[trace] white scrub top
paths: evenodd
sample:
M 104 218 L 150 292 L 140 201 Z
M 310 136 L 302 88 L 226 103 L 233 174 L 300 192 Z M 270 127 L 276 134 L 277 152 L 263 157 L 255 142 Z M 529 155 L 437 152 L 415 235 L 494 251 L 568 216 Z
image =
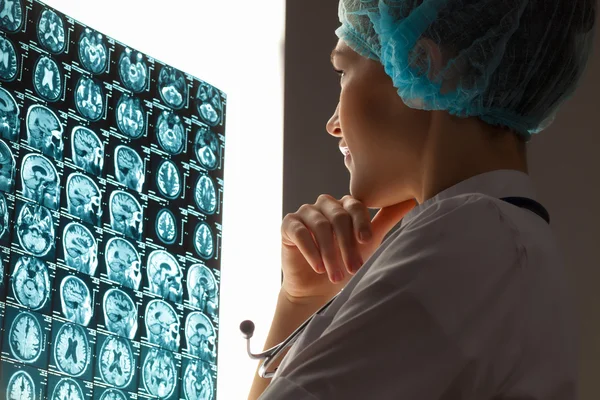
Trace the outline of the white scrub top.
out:
M 492 399 L 577 400 L 577 360 L 576 325 L 564 264 L 551 228 L 539 215 L 502 201 L 501 197 L 518 196 L 536 199 L 529 176 L 518 171 L 498 170 L 473 177 L 447 189 L 413 209 L 388 235 L 384 241 L 323 315 L 316 316 L 286 356 L 261 400 L 337 399 L 482 400 Z

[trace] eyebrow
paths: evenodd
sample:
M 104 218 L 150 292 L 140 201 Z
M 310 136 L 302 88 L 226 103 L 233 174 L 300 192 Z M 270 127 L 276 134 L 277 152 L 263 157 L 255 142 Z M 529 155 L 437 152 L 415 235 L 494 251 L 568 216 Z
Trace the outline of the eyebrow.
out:
M 332 50 L 330 58 L 332 65 L 335 57 L 343 56 L 348 53 L 344 52 L 346 51 L 341 50 L 336 47 Z

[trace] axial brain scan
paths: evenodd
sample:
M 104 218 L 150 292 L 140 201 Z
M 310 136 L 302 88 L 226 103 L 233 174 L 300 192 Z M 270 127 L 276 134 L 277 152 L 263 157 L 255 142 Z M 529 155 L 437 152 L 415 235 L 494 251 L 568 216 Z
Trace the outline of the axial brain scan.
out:
M 208 214 L 212 214 L 216 211 L 217 200 L 216 191 L 213 183 L 211 179 L 206 175 L 201 175 L 198 179 L 195 187 L 194 196 L 196 204 L 201 211 Z
M 163 160 L 158 168 L 158 172 L 156 175 L 156 181 L 158 189 L 161 195 L 169 199 L 175 199 L 181 194 L 182 186 L 182 179 L 178 168 L 174 162 L 170 160 Z
M 31 376 L 25 371 L 22 370 L 15 373 L 10 377 L 9 382 L 6 389 L 6 398 L 11 400 L 15 399 L 24 400 L 33 400 L 37 399 L 36 394 L 36 389 L 35 384 Z
M 148 256 L 147 267 L 148 280 L 151 292 L 162 297 L 167 300 L 180 303 L 182 300 L 183 291 L 182 286 L 182 280 L 183 276 L 181 268 L 175 257 L 163 250 L 155 250 Z
M 158 237 L 163 243 L 168 244 L 172 244 L 176 241 L 177 237 L 177 222 L 174 215 L 170 210 L 165 208 L 159 211 L 156 218 L 155 227 L 156 233 Z
M 126 240 L 119 238 L 112 238 L 107 242 L 105 253 L 105 260 L 107 267 L 107 275 L 109 279 L 122 285 L 138 291 L 141 279 L 141 259 L 139 254 L 133 246 Z
M 15 141 L 19 133 L 20 120 L 19 119 L 19 109 L 13 96 L 7 91 L 4 88 L 0 87 L 0 135 L 1 137 L 10 141 Z
M 0 0 L 0 29 L 10 32 L 14 32 L 20 29 L 23 22 L 23 6 L 21 0 Z
M 104 101 L 101 86 L 92 79 L 83 75 L 79 80 L 76 88 L 75 99 L 76 108 L 82 116 L 92 121 L 96 121 L 102 116 L 104 109 Z
M 80 173 L 72 173 L 67 179 L 66 185 L 67 201 L 68 210 L 70 214 L 81 219 L 85 223 L 95 225 L 99 225 L 101 214 L 101 193 L 96 183 L 90 178 Z
M 49 9 L 47 9 L 41 12 L 37 28 L 37 34 L 39 43 L 50 52 L 55 54 L 60 53 L 64 50 L 65 44 L 65 27 L 62 18 L 56 13 Z
M 53 209 L 57 209 L 59 204 L 59 179 L 58 174 L 52 162 L 45 157 L 37 154 L 26 154 L 22 160 L 21 172 L 22 188 L 24 197 L 46 207 Z
M 49 101 L 55 101 L 59 99 L 62 91 L 62 81 L 63 79 L 57 63 L 49 57 L 45 56 L 41 56 L 38 60 L 34 68 L 33 78 L 34 80 L 34 88 L 40 96 Z
M 62 378 L 57 384 L 54 388 L 52 394 L 49 398 L 49 400 L 84 400 L 84 395 L 83 391 L 78 383 L 74 380 L 70 378 Z
M 184 395 L 186 400 L 212 400 L 214 396 L 214 386 L 207 363 L 199 360 L 192 360 L 190 362 L 185 370 L 183 377 L 183 387 Z
M 130 194 L 124 191 L 117 190 L 111 194 L 109 204 L 110 219 L 112 229 L 123 234 L 127 237 L 134 240 L 141 240 L 143 225 L 143 213 L 142 208 L 138 201 Z
M 165 349 L 172 351 L 178 351 L 180 340 L 180 322 L 175 310 L 170 304 L 162 300 L 151 300 L 147 306 L 144 318 L 148 339 L 150 343 L 155 344 Z
M 117 389 L 108 389 L 102 393 L 99 400 L 128 400 L 124 393 Z
M 14 46 L 11 41 L 4 37 L 0 37 L 0 79 L 7 81 L 11 81 L 16 78 L 18 69 L 18 58 L 17 53 Z
M 131 346 L 127 340 L 123 338 L 109 335 L 103 343 L 99 353 L 98 362 L 98 368 L 101 378 L 107 383 L 117 388 L 123 388 L 129 385 L 133 377 L 136 367 L 133 352 Z
M 216 316 L 218 304 L 218 288 L 217 283 L 213 274 L 208 268 L 200 264 L 196 264 L 189 267 L 187 278 L 187 287 L 189 295 L 189 300 L 192 306 L 199 309 L 204 313 L 208 315 Z
M 49 269 L 46 263 L 36 258 L 27 256 L 20 256 L 14 267 L 11 277 L 13 294 L 16 300 L 22 305 L 34 311 L 43 308 L 48 301 L 50 296 L 50 278 Z
M 80 37 L 79 44 L 79 58 L 83 66 L 89 71 L 96 74 L 102 73 L 106 68 L 108 58 L 106 44 L 105 46 L 103 35 L 86 28 Z
M 160 72 L 158 80 L 158 87 L 161 98 L 167 105 L 177 109 L 182 107 L 186 102 L 188 95 L 188 87 L 183 73 L 170 66 L 164 66 Z
M 195 250 L 196 250 L 197 254 L 203 258 L 207 259 L 212 257 L 214 250 L 213 239 L 213 235 L 209 226 L 204 222 L 199 222 L 194 231 L 193 241 Z
M 116 335 L 130 339 L 134 338 L 138 327 L 137 318 L 138 314 L 136 305 L 127 293 L 118 289 L 110 289 L 104 294 L 103 305 L 104 317 L 107 330 Z
M 132 97 L 126 94 L 123 94 L 117 106 L 116 115 L 117 124 L 120 131 L 131 138 L 139 138 L 144 133 L 145 127 L 145 113 L 141 102 L 138 98 Z
M 91 350 L 85 329 L 77 324 L 67 323 L 61 326 L 54 340 L 54 359 L 59 370 L 71 376 L 76 377 L 81 376 L 86 370 L 92 359 Z
M 66 225 L 63 234 L 64 260 L 66 265 L 79 271 L 94 276 L 98 263 L 97 255 L 98 251 L 96 241 L 90 230 L 83 225 L 78 223 L 73 222 Z
M 217 135 L 215 134 L 208 128 L 203 126 L 198 129 L 196 135 L 194 145 L 194 152 L 199 163 L 208 170 L 212 170 L 216 168 L 218 162 L 219 150 L 219 141 Z
M 222 116 L 223 108 L 220 94 L 218 90 L 211 86 L 205 83 L 201 83 L 197 90 L 196 99 L 197 110 L 200 117 L 204 122 L 211 126 L 215 126 L 220 123 Z
M 19 243 L 24 250 L 37 257 L 42 257 L 49 253 L 54 246 L 55 234 L 54 223 L 53 218 L 48 209 L 44 207 L 31 203 L 27 203 L 21 209 L 16 221 L 15 228 Z
M 104 145 L 96 133 L 90 129 L 82 126 L 77 126 L 73 128 L 71 141 L 72 151 L 72 159 L 75 164 L 86 172 L 97 176 L 101 176 L 104 163 Z
M 159 144 L 163 150 L 170 154 L 175 155 L 181 153 L 184 149 L 186 137 L 186 132 L 180 117 L 172 112 L 164 111 L 158 117 L 156 128 L 156 134 Z
M 13 320 L 8 332 L 8 339 L 12 355 L 18 360 L 24 363 L 33 363 L 39 358 L 46 345 L 44 341 L 42 328 L 36 317 L 32 314 L 28 312 L 21 312 Z
M 177 373 L 174 360 L 173 355 L 164 350 L 158 349 L 151 349 L 143 362 L 142 371 L 142 379 L 144 386 L 149 394 L 161 398 L 165 398 L 170 397 L 175 389 L 177 378 Z
M 72 322 L 85 326 L 89 325 L 92 315 L 92 300 L 90 291 L 86 285 L 81 279 L 74 276 L 67 276 L 62 280 L 60 287 L 60 293 L 62 312 L 66 319 Z
M 216 359 L 216 348 L 215 341 L 216 339 L 214 327 L 208 318 L 200 312 L 191 312 L 186 319 L 185 328 L 185 334 L 188 347 L 187 351 L 191 354 L 206 362 L 214 363 Z
M 118 182 L 125 185 L 130 189 L 141 192 L 145 181 L 144 164 L 139 155 L 131 148 L 120 144 L 115 150 L 115 155 L 114 159 L 115 167 L 115 177 Z
M 142 92 L 145 88 L 148 75 L 148 68 L 144 60 L 144 57 L 141 53 L 133 51 L 127 47 L 121 55 L 119 63 L 119 75 L 124 86 L 128 89 L 137 93 Z
M 63 128 L 59 119 L 55 113 L 47 107 L 40 105 L 32 105 L 27 112 L 26 124 L 27 128 L 28 144 L 33 147 L 39 150 L 44 154 L 55 159 L 62 159 L 63 145 L 62 137 L 63 133 Z
M 0 240 L 5 238 L 9 232 L 10 220 L 10 215 L 8 211 L 8 207 L 6 199 L 4 195 L 0 191 Z M 1 287 L 1 282 L 0 285 Z
M 12 192 L 14 185 L 15 161 L 14 157 L 9 147 L 4 141 L 0 140 L 0 191 L 6 192 L 8 193 Z

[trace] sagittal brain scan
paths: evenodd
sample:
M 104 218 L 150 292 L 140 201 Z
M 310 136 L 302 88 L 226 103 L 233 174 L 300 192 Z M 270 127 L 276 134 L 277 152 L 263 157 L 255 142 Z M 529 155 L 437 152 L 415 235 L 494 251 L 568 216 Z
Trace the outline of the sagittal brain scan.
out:
M 177 166 L 172 160 L 163 160 L 158 169 L 156 176 L 156 183 L 160 194 L 168 199 L 175 199 L 181 194 L 182 186 L 182 178 Z
M 37 61 L 35 66 L 33 75 L 34 77 L 34 88 L 40 96 L 49 101 L 56 101 L 60 97 L 62 89 L 62 76 L 57 63 L 49 57 L 45 56 L 41 56 Z
M 23 5 L 21 0 L 0 0 L 0 28 L 8 32 L 14 32 L 20 29 L 23 22 Z
M 163 150 L 172 155 L 180 154 L 184 149 L 186 137 L 186 133 L 181 118 L 173 112 L 163 111 L 158 118 L 156 126 L 156 136 L 159 144 Z
M 53 349 L 53 353 L 56 364 L 59 370 L 71 376 L 76 377 L 81 376 L 86 370 L 92 358 L 90 346 L 85 329 L 79 325 L 71 323 L 67 323 L 61 326 L 54 340 Z
M 136 366 L 132 349 L 130 343 L 124 338 L 109 335 L 103 343 L 99 353 L 98 362 L 98 368 L 101 378 L 107 383 L 117 388 L 123 388 L 129 385 L 134 375 Z
M 187 351 L 191 354 L 199 358 L 204 361 L 214 363 L 216 358 L 215 333 L 213 325 L 207 317 L 202 312 L 193 312 L 188 315 L 185 324 L 185 334 L 188 347 Z
M 67 266 L 89 275 L 94 275 L 98 264 L 98 249 L 96 241 L 90 230 L 80 223 L 73 222 L 66 225 L 63 233 L 64 261 Z
M 42 206 L 32 203 L 27 203 L 21 209 L 16 222 L 15 228 L 19 243 L 25 251 L 37 257 L 42 257 L 48 254 L 54 246 L 55 235 L 54 220 L 49 210 Z
M 211 179 L 206 175 L 201 175 L 197 180 L 194 192 L 194 196 L 196 204 L 201 211 L 207 214 L 212 214 L 215 212 L 217 203 L 217 197 L 215 187 Z
M 83 391 L 78 383 L 74 380 L 70 378 L 62 378 L 57 384 L 52 392 L 51 396 L 49 396 L 49 400 L 84 400 L 84 395 Z
M 8 332 L 8 337 L 11 353 L 16 359 L 24 363 L 33 363 L 39 358 L 46 343 L 43 343 L 43 333 L 41 325 L 35 316 L 28 312 L 21 312 L 13 320 Z
M 73 276 L 67 276 L 62 280 L 60 287 L 60 295 L 62 312 L 66 319 L 70 321 L 84 326 L 88 325 L 92 317 L 92 300 L 91 293 L 84 281 L 77 277 Z
M 58 209 L 60 195 L 59 190 L 59 178 L 55 167 L 51 161 L 45 157 L 41 155 L 31 153 L 24 156 L 22 160 L 21 173 L 23 196 L 46 207 L 53 209 Z
M 217 167 L 219 152 L 219 141 L 217 136 L 209 129 L 203 126 L 198 129 L 196 135 L 194 145 L 194 150 L 196 158 L 200 164 L 208 170 L 212 170 Z
M 141 206 L 134 196 L 124 191 L 117 190 L 111 193 L 109 204 L 110 219 L 112 229 L 122 234 L 131 239 L 137 240 L 141 240 L 143 225 L 143 211 Z
M 143 54 L 127 48 L 121 53 L 119 64 L 119 74 L 121 81 L 126 88 L 137 93 L 141 92 L 145 89 L 148 76 L 148 68 L 146 63 L 145 63 Z
M 193 241 L 194 247 L 196 251 L 199 256 L 205 259 L 211 258 L 214 252 L 213 235 L 211 230 L 209 226 L 204 222 L 199 222 L 194 230 Z
M 9 147 L 4 141 L 0 140 L 0 191 L 6 192 L 8 193 L 12 192 L 14 185 L 15 161 L 14 157 Z
M 205 83 L 201 83 L 196 94 L 196 104 L 198 113 L 202 121 L 211 126 L 217 126 L 221 121 L 223 109 L 220 93 L 217 89 Z
M 186 102 L 188 95 L 188 89 L 185 77 L 184 77 L 183 73 L 170 66 L 164 66 L 160 72 L 158 80 L 158 88 L 162 99 L 167 105 L 177 109 L 182 107 Z
M 89 120 L 94 121 L 98 120 L 102 116 L 104 109 L 104 104 L 103 93 L 100 85 L 90 78 L 82 75 L 78 82 L 75 93 L 75 101 L 76 107 L 80 114 Z
M 101 192 L 97 185 L 92 179 L 85 175 L 80 173 L 73 173 L 67 178 L 66 187 L 67 207 L 70 214 L 81 219 L 85 223 L 95 225 L 99 225 L 101 214 Z
M 184 395 L 186 400 L 212 400 L 214 396 L 214 386 L 208 366 L 205 362 L 198 360 L 192 360 L 188 365 L 184 372 L 183 379 L 183 387 Z
M 152 349 L 149 352 L 142 365 L 142 381 L 148 393 L 159 398 L 166 398 L 171 396 L 175 390 L 177 378 L 177 372 L 173 355 L 164 350 L 158 349 Z
M 65 27 L 62 18 L 52 10 L 46 8 L 40 15 L 40 16 L 37 28 L 37 34 L 39 43 L 47 50 L 55 54 L 60 53 L 64 50 L 66 41 L 65 40 Z
M 0 192 L 0 239 L 5 238 L 8 234 L 10 221 L 7 202 L 5 196 Z
M 140 99 L 123 94 L 117 105 L 116 116 L 117 124 L 120 131 L 131 138 L 138 138 L 143 135 L 145 128 L 145 114 Z
M 170 304 L 162 300 L 153 300 L 148 303 L 145 314 L 144 319 L 149 342 L 171 351 L 178 351 L 180 342 L 180 322 L 175 310 Z
M 183 276 L 181 268 L 176 258 L 167 252 L 162 250 L 155 250 L 148 256 L 147 267 L 146 265 L 150 290 L 153 293 L 171 301 L 181 303 L 183 294 L 182 281 Z
M 177 237 L 177 223 L 176 219 L 174 215 L 170 210 L 165 208 L 159 211 L 156 218 L 155 227 L 156 233 L 158 237 L 163 243 L 168 244 L 172 244 L 176 241 Z
M 105 323 L 107 330 L 116 335 L 132 339 L 134 338 L 138 327 L 137 318 L 138 314 L 136 305 L 127 293 L 118 289 L 110 289 L 104 294 L 103 303 L 103 307 Z
M 18 59 L 17 52 L 12 42 L 4 37 L 0 37 L 0 79 L 7 81 L 11 81 L 16 78 L 18 69 Z
M 99 400 L 127 400 L 127 398 L 125 394 L 121 391 L 117 389 L 107 389 L 106 391 L 102 393 Z
M 19 119 L 19 109 L 13 96 L 7 91 L 4 88 L 0 87 L 0 133 L 1 137 L 10 141 L 15 141 L 19 133 L 20 120 Z
M 18 371 L 11 376 L 8 384 L 6 390 L 6 398 L 12 400 L 37 400 L 36 389 L 34 381 L 28 373 L 24 371 Z
M 72 159 L 75 165 L 81 168 L 86 172 L 99 177 L 102 173 L 104 162 L 104 145 L 96 133 L 87 127 L 79 126 L 73 127 L 71 140 L 72 152 Z
M 16 300 L 22 305 L 30 309 L 35 311 L 44 307 L 49 300 L 51 288 L 50 287 L 50 277 L 48 265 L 43 261 L 33 257 L 27 256 L 20 256 L 14 267 L 11 277 L 13 294 Z
M 118 238 L 111 238 L 107 243 L 105 253 L 105 260 L 107 267 L 107 274 L 109 279 L 122 285 L 138 291 L 141 281 L 141 259 L 139 254 L 131 243 L 124 239 Z
M 125 185 L 129 188 L 138 192 L 142 192 L 142 188 L 145 181 L 145 170 L 143 161 L 136 151 L 127 146 L 119 145 L 115 150 L 115 155 L 114 159 L 115 167 L 115 177 L 118 182 Z
M 88 28 L 86 28 L 79 38 L 79 58 L 84 68 L 93 73 L 98 74 L 103 72 L 106 68 L 108 57 L 107 47 L 105 46 L 103 35 L 100 34 Z
M 213 273 L 206 267 L 200 264 L 196 264 L 189 267 L 187 278 L 187 289 L 190 297 L 189 300 L 193 307 L 200 309 L 204 313 L 208 315 L 216 316 L 218 304 L 218 288 L 216 280 Z
M 63 145 L 63 127 L 61 122 L 55 113 L 47 107 L 40 105 L 33 105 L 28 110 L 26 120 L 28 143 L 31 146 L 39 150 L 44 154 L 55 159 L 62 159 Z

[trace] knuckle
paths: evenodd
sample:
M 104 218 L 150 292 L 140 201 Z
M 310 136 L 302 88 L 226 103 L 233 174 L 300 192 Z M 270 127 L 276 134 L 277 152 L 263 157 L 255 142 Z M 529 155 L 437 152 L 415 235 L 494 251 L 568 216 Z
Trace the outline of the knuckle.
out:
M 317 200 L 317 204 L 319 204 L 333 200 L 335 201 L 335 200 L 331 195 L 327 194 L 322 194 L 318 196 Z
M 326 219 L 322 218 L 324 219 L 319 219 L 315 221 L 313 225 L 315 229 L 322 232 L 331 231 L 331 226 L 330 222 Z
M 331 220 L 334 226 L 343 226 L 347 225 L 351 223 L 351 218 L 349 214 L 345 211 L 344 210 L 340 210 L 334 212 L 331 217 Z

